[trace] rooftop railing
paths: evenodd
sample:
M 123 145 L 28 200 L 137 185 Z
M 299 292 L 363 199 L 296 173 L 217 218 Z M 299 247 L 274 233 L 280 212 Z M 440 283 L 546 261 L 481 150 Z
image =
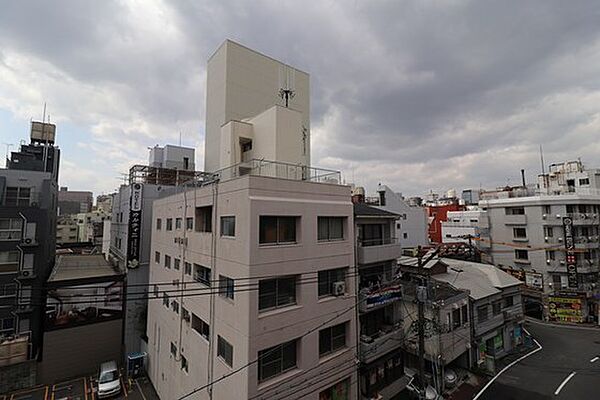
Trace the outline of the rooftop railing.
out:
M 307 181 L 320 183 L 341 184 L 341 175 L 339 171 L 312 167 L 308 166 L 277 161 L 252 159 L 246 162 L 238 163 L 215 172 L 221 182 L 237 178 L 244 175 L 269 177 L 285 179 Z

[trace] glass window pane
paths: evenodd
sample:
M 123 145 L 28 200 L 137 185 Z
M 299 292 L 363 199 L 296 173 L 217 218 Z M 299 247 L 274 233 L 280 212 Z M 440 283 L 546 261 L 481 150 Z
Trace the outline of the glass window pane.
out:
M 278 226 L 279 234 L 279 242 L 296 242 L 296 219 L 293 217 L 279 217 L 279 228 Z
M 329 237 L 329 229 L 328 218 L 324 217 L 319 217 L 318 220 L 318 240 L 327 240 Z
M 329 239 L 342 239 L 343 237 L 343 218 L 336 217 L 338 218 L 331 218 L 330 220 L 329 233 Z
M 261 216 L 260 219 L 260 237 L 259 239 L 260 243 L 277 243 L 277 217 Z
M 282 365 L 284 370 L 292 368 L 296 366 L 296 341 L 294 340 L 283 345 L 282 353 L 283 359 Z

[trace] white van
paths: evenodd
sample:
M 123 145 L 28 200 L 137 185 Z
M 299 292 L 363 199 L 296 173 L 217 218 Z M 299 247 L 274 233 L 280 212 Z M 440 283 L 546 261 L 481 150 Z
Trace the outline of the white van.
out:
M 121 389 L 120 379 L 119 372 L 117 365 L 115 361 L 112 361 L 101 364 L 98 379 L 98 390 L 97 394 L 98 398 L 104 398 L 112 396 L 120 393 Z

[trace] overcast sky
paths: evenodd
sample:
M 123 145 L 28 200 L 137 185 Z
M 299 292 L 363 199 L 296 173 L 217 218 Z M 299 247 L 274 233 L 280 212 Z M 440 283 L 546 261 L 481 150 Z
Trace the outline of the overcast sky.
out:
M 589 167 L 600 167 L 600 4 L 596 1 L 428 1 L 329 0 L 305 1 L 158 1 L 28 1 L 0 0 L 0 142 L 15 144 L 28 137 L 29 119 L 40 119 L 45 101 L 52 121 L 57 124 L 57 140 L 62 150 L 60 183 L 74 189 L 108 193 L 118 187 L 120 174 L 128 171 L 130 164 L 147 162 L 148 146 L 180 142 L 197 148 L 197 165 L 203 167 L 206 60 L 226 37 L 311 73 L 312 165 L 343 170 L 344 177 L 372 191 L 380 181 L 407 195 L 454 189 L 488 187 L 520 183 L 520 169 L 524 167 L 531 182 L 540 171 L 539 145 L 543 145 L 546 164 L 580 158 Z

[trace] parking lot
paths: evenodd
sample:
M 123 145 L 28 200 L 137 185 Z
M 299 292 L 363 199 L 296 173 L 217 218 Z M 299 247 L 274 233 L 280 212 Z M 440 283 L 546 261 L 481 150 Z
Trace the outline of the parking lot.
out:
M 82 377 L 52 385 L 44 385 L 29 389 L 20 390 L 6 395 L 0 395 L 0 400 L 97 400 L 96 392 L 97 388 L 95 381 L 95 377 Z M 128 383 L 123 376 L 121 379 L 121 394 L 111 397 L 111 399 L 144 400 L 159 400 L 150 382 L 144 377 L 134 380 Z

